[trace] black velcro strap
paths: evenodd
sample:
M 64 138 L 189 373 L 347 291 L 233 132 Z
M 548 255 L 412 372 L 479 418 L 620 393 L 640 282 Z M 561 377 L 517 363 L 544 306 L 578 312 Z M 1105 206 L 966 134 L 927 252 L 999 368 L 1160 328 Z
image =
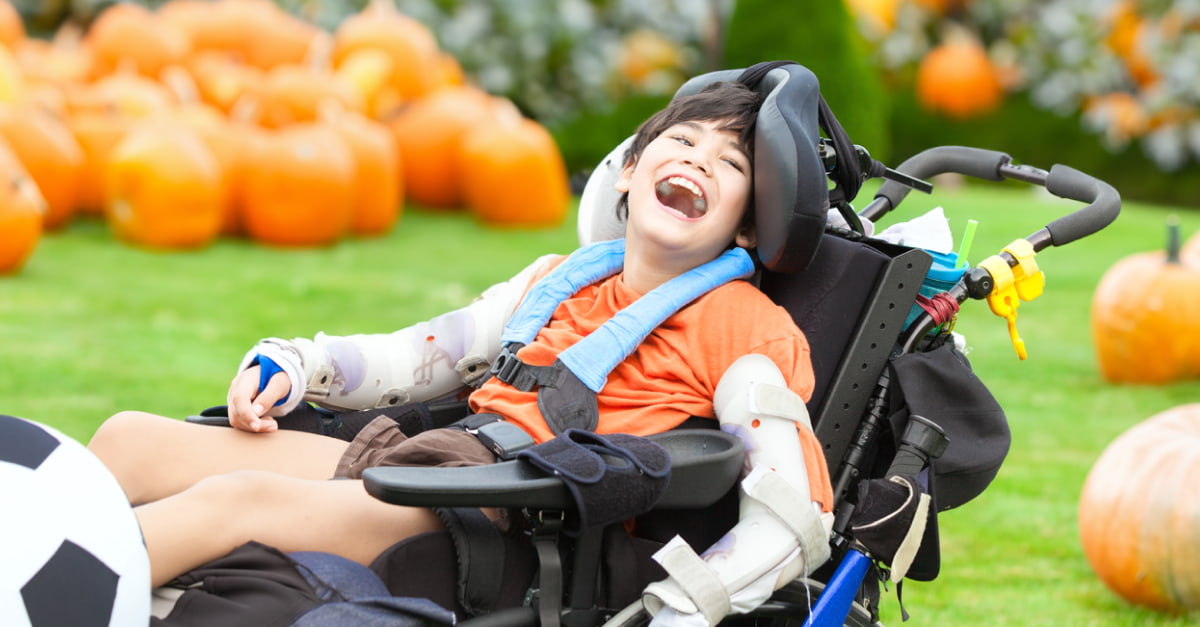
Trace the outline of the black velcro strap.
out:
M 446 527 L 453 541 L 458 566 L 457 570 L 458 578 L 457 592 L 459 603 L 463 609 L 473 616 L 488 614 L 495 610 L 500 594 L 504 574 L 505 558 L 505 548 L 500 532 L 479 508 L 433 508 Z
M 549 473 L 562 477 L 574 496 L 582 527 L 600 526 L 628 519 L 649 511 L 658 501 L 667 487 L 670 474 L 670 455 L 662 446 L 648 439 L 625 434 L 611 434 L 604 436 L 577 429 L 568 429 L 554 439 L 521 452 L 518 457 Z

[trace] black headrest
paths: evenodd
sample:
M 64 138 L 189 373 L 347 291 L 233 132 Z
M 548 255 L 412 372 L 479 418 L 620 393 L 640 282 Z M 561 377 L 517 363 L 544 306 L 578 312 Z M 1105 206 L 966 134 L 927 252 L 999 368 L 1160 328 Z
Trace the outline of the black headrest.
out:
M 765 98 L 756 119 L 754 185 L 754 203 L 758 256 L 767 269 L 788 272 L 802 270 L 809 264 L 820 242 L 830 204 L 826 170 L 819 153 L 821 97 L 817 77 L 803 65 L 787 62 L 770 62 L 745 69 L 717 71 L 692 78 L 679 88 L 674 97 L 693 94 L 717 81 L 742 81 L 756 89 Z

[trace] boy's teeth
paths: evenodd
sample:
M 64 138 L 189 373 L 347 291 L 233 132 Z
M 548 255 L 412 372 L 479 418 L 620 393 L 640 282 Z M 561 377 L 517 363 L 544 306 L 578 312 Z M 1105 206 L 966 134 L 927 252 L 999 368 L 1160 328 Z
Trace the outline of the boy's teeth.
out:
M 661 202 L 688 217 L 695 218 L 702 216 L 707 211 L 707 202 L 700 187 L 689 179 L 679 176 L 671 176 L 659 182 L 656 188 L 656 192 Z
M 667 179 L 667 182 L 673 185 L 685 188 L 697 197 L 701 197 L 703 192 L 691 181 L 682 177 L 675 176 Z

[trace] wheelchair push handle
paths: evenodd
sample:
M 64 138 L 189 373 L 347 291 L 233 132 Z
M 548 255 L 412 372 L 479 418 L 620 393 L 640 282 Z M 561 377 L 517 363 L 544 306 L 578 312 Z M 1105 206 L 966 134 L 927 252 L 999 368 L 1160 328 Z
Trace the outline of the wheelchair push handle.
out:
M 964 146 L 940 146 L 918 153 L 901 164 L 897 169 L 910 176 L 923 179 L 942 173 L 958 173 L 986 180 L 997 181 L 1012 179 L 1043 186 L 1051 193 L 1059 197 L 1085 203 L 1083 207 L 1050 223 L 1043 229 L 1027 238 L 1038 251 L 1049 245 L 1060 246 L 1097 232 L 1110 224 L 1120 214 L 1120 194 L 1109 184 L 1068 166 L 1057 164 L 1048 171 L 1028 166 L 1011 164 L 1011 156 L 1001 152 Z M 908 186 L 889 180 L 881 185 L 873 201 L 860 212 L 860 217 L 876 220 L 899 205 L 911 190 Z
M 1113 222 L 1119 213 L 1121 205 L 1120 195 L 1111 185 L 1068 166 L 1057 164 L 1051 167 L 1044 184 L 1048 191 L 1059 197 L 1087 203 L 1085 207 L 1058 219 L 1046 225 L 1045 230 L 1049 233 L 1052 245 L 1060 246 L 1090 235 L 1104 228 Z

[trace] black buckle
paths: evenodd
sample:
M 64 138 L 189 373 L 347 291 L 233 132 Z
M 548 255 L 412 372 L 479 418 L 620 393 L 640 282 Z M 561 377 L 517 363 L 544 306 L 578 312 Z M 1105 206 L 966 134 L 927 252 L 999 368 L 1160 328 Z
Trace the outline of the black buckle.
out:
M 518 343 L 514 344 L 507 344 L 502 347 L 500 352 L 491 365 L 489 372 L 502 381 L 511 385 L 517 374 L 524 365 L 517 356 L 516 353 L 522 345 Z
M 554 387 L 561 381 L 562 375 L 552 366 L 534 366 L 524 363 L 517 357 L 516 352 L 524 345 L 519 343 L 510 343 L 502 347 L 500 352 L 492 364 L 490 371 L 496 378 L 523 392 L 533 391 L 536 387 L 547 385 Z

